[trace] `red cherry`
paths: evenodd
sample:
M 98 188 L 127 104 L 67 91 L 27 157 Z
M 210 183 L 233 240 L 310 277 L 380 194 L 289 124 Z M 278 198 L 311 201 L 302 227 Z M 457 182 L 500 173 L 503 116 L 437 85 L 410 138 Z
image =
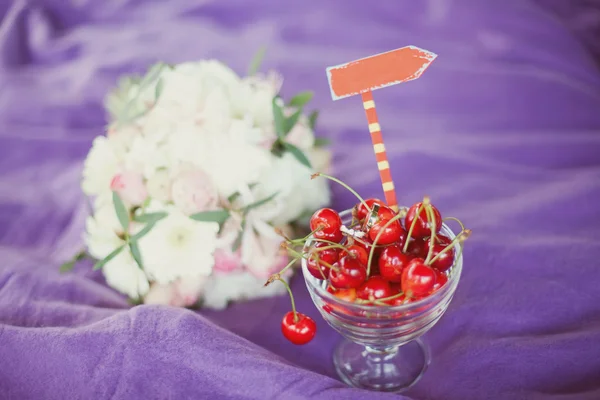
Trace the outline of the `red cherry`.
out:
M 337 270 L 332 269 L 330 272 L 329 278 L 331 286 L 337 289 L 343 289 L 358 288 L 367 278 L 367 271 L 365 265 L 361 263 L 358 259 L 347 256 L 342 256 L 334 266 Z
M 425 264 L 423 259 L 416 258 L 411 261 L 403 271 L 402 275 L 401 286 L 403 292 L 412 294 L 415 297 L 420 297 L 428 295 L 434 287 L 436 280 L 436 272 L 430 267 Z
M 436 281 L 433 287 L 432 292 L 433 293 L 437 291 L 443 287 L 448 281 L 448 278 L 446 274 L 442 272 L 438 271 L 436 271 Z
M 373 243 L 379 234 L 380 235 L 378 240 L 376 244 L 383 245 L 388 245 L 399 241 L 402 237 L 404 230 L 399 220 L 394 221 L 386 227 L 385 227 L 389 222 L 390 219 L 381 219 L 373 225 L 370 229 L 368 233 L 370 238 Z M 384 228 L 384 231 L 380 234 L 380 233 Z
M 408 301 L 406 301 L 406 297 L 403 293 L 401 296 L 393 298 L 393 299 L 387 301 L 388 304 L 392 306 L 396 306 L 404 304 Z
M 412 258 L 421 258 L 426 259 L 427 253 L 425 250 L 425 240 L 418 238 L 411 238 L 407 247 L 407 254 Z
M 366 218 L 368 214 L 368 212 L 367 208 L 365 208 L 364 204 L 361 202 L 356 205 L 354 209 L 354 214 L 355 216 L 358 220 L 362 220 Z M 370 209 L 374 206 L 372 205 L 377 204 L 381 206 L 385 206 L 385 204 L 382 200 L 374 198 L 370 198 L 365 200 L 365 202 Z
M 390 286 L 389 282 L 380 276 L 372 276 L 358 288 L 357 293 L 358 298 L 366 300 L 370 300 L 384 298 L 393 296 L 394 292 Z
M 445 245 L 449 245 L 452 241 L 451 239 L 446 236 L 438 234 L 437 234 L 435 238 L 436 238 L 436 243 L 442 244 Z
M 281 329 L 284 336 L 292 343 L 298 345 L 303 345 L 309 342 L 314 338 L 316 331 L 316 325 L 313 319 L 299 312 L 296 313 L 297 321 L 294 318 L 294 313 L 291 311 L 286 313 L 282 321 Z
M 346 253 L 351 255 L 359 259 L 359 260 L 363 265 L 367 265 L 368 261 L 368 258 L 369 254 L 365 248 L 355 244 L 353 244 L 346 249 Z
M 404 268 L 410 263 L 410 257 L 404 254 L 399 246 L 395 245 L 386 247 L 382 252 L 379 258 L 378 264 L 379 268 L 379 272 L 381 276 L 391 282 L 401 282 L 402 272 Z
M 343 300 L 350 302 L 354 302 L 357 296 L 356 294 L 356 290 L 355 288 L 345 289 L 336 289 L 330 286 L 328 286 L 327 291 L 334 295 L 336 297 Z
M 415 224 L 410 237 L 423 238 L 431 235 L 431 231 L 430 226 L 425 208 L 422 209 L 418 216 L 416 214 L 422 203 L 420 202 L 410 207 L 405 218 L 405 227 L 408 232 L 415 220 Z M 440 212 L 433 206 L 431 206 L 435 217 L 436 233 L 440 230 L 442 223 L 442 218 Z
M 444 272 L 451 268 L 454 262 L 454 252 L 450 249 L 443 253 L 432 263 L 430 265 L 437 270 Z M 436 243 L 433 247 L 432 254 L 432 259 L 445 249 L 449 244 Z M 425 242 L 424 247 L 424 252 L 426 255 L 429 251 L 431 244 L 431 238 Z
M 310 228 L 312 232 L 320 228 L 323 228 L 313 234 L 317 238 L 338 242 L 344 237 L 341 231 L 342 221 L 339 215 L 335 210 L 328 208 L 322 208 L 324 209 L 317 210 L 310 219 Z
M 310 256 L 307 262 L 307 268 L 311 274 L 318 279 L 328 279 L 330 269 L 326 264 L 333 265 L 339 258 L 339 249 L 333 248 L 322 250 L 316 250 L 320 248 L 330 246 L 330 244 L 323 242 L 316 242 L 309 251 Z M 319 263 L 317 263 L 317 253 L 318 255 Z

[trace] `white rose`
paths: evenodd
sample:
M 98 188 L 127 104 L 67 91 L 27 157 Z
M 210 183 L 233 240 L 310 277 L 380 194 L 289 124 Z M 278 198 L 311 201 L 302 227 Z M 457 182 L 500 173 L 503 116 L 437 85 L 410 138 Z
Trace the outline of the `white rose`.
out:
M 97 195 L 105 191 L 109 190 L 110 184 L 115 174 L 119 173 L 120 165 L 120 161 L 113 146 L 109 141 L 107 137 L 102 136 L 98 136 L 93 141 L 91 150 L 89 152 L 84 163 L 82 185 L 82 190 L 88 195 Z
M 218 223 L 193 221 L 176 208 L 172 207 L 163 207 L 168 212 L 168 216 L 156 223 L 149 233 L 139 240 L 140 251 L 142 256 L 145 270 L 150 279 L 162 284 L 170 283 L 181 277 L 189 275 L 207 275 L 211 273 L 214 262 L 213 254 L 217 245 L 217 235 L 219 228 Z M 148 208 L 149 213 L 159 209 L 153 203 Z
M 173 202 L 184 214 L 189 215 L 202 211 L 215 209 L 218 202 L 218 194 L 216 188 L 211 180 L 210 176 L 200 169 L 191 167 L 182 169 L 174 178 L 171 189 L 171 197 Z

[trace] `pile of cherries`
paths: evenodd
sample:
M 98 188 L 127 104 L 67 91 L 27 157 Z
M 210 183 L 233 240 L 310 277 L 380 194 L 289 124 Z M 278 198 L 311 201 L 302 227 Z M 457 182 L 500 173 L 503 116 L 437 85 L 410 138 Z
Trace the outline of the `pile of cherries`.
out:
M 308 271 L 316 278 L 321 280 L 332 295 L 351 303 L 374 306 L 395 306 L 409 303 L 428 297 L 446 285 L 449 273 L 458 257 L 455 250 L 471 233 L 456 218 L 450 218 L 460 223 L 462 230 L 453 240 L 439 233 L 442 225 L 442 217 L 438 209 L 425 196 L 424 200 L 397 212 L 378 199 L 361 200 L 352 210 L 352 222 L 348 227 L 344 226 L 340 216 L 334 209 L 324 208 L 314 213 L 310 221 L 311 233 L 305 238 L 294 240 L 288 239 L 282 244 L 295 259 L 306 258 Z M 295 344 L 304 344 L 312 340 L 316 332 L 316 324 L 310 317 L 295 311 L 294 300 L 288 285 L 280 278 L 280 274 L 274 274 L 266 284 L 279 279 L 287 286 L 292 302 L 292 311 L 286 314 L 282 322 L 282 331 L 285 337 Z M 302 251 L 296 251 L 293 247 L 302 245 Z

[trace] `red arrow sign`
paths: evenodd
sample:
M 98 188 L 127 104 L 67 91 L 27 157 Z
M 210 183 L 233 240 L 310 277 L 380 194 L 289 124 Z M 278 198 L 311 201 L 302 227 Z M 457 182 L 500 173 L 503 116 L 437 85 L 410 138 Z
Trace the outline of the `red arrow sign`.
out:
M 373 90 L 412 80 L 417 79 L 438 55 L 414 46 L 407 46 L 398 49 L 368 57 L 347 63 L 327 68 L 327 75 L 333 100 L 337 100 L 365 92 L 369 90 Z
M 372 90 L 397 84 L 418 78 L 438 55 L 414 46 L 407 46 L 402 48 L 368 57 L 340 65 L 327 68 L 326 71 L 333 100 L 337 100 L 354 95 L 361 94 L 363 104 L 366 114 L 374 151 L 387 204 L 393 209 L 397 209 L 397 200 L 394 185 L 372 94 Z

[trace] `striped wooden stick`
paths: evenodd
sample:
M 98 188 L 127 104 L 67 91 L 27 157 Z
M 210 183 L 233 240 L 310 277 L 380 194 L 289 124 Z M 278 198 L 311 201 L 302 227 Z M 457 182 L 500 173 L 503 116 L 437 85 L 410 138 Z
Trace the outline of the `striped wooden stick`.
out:
M 371 89 L 361 93 L 363 104 L 366 114 L 369 129 L 383 189 L 387 205 L 394 210 L 398 211 L 397 199 L 394 185 L 391 174 L 389 162 L 387 156 L 373 97 Z

